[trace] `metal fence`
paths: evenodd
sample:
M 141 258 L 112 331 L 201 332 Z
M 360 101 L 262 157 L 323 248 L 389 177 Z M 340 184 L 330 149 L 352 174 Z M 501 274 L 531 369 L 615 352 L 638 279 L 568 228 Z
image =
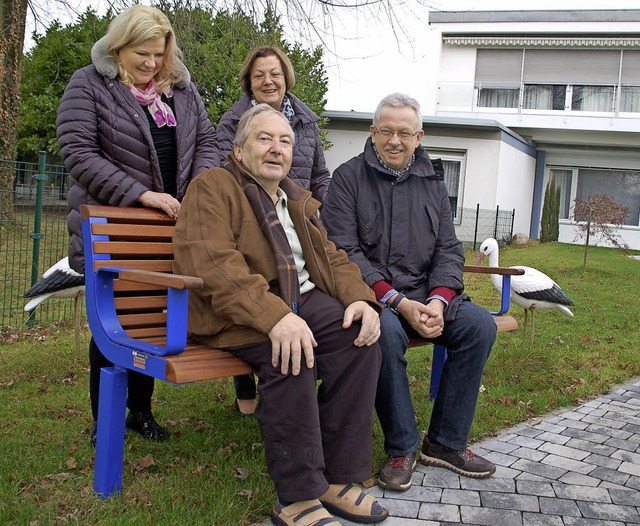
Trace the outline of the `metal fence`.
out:
M 66 222 L 67 209 L 66 200 L 68 179 L 61 165 L 45 165 L 43 153 L 38 164 L 0 160 L 1 165 L 5 167 L 9 165 L 16 175 L 12 189 L 14 201 L 13 217 L 0 220 L 0 329 L 8 326 L 16 329 L 36 323 L 45 323 L 73 319 L 74 299 L 52 299 L 41 304 L 31 316 L 22 310 L 27 301 L 23 297 L 26 290 L 41 277 L 45 270 L 67 255 L 68 237 Z M 511 242 L 515 211 L 480 209 L 479 203 L 474 209 L 457 208 L 454 213 L 454 221 L 457 235 L 467 248 L 475 250 L 486 237 L 494 237 L 502 244 Z
M 10 169 L 15 175 L 12 190 L 14 204 L 12 213 L 0 220 L 0 328 L 10 327 L 16 329 L 39 322 L 44 323 L 73 319 L 74 300 L 49 300 L 40 305 L 31 315 L 22 309 L 27 302 L 23 297 L 27 289 L 40 278 L 45 270 L 67 255 L 68 235 L 66 223 L 67 207 L 66 203 L 67 179 L 63 166 L 45 164 L 43 152 L 38 163 L 31 163 L 0 160 L 1 167 Z

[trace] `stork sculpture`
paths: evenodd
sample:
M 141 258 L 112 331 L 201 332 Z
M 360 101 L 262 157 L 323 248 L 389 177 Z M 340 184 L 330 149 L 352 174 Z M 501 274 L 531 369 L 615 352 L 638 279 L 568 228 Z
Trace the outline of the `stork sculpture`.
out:
M 80 307 L 82 295 L 84 291 L 84 275 L 77 272 L 70 268 L 68 257 L 65 257 L 44 272 L 42 278 L 25 292 L 24 298 L 30 298 L 30 301 L 25 305 L 24 310 L 28 312 L 33 310 L 42 303 L 50 298 L 75 298 L 74 313 L 74 318 L 75 338 L 76 348 L 80 349 L 80 321 L 81 311 Z
M 531 313 L 530 341 L 533 342 L 535 327 L 535 313 L 537 309 L 556 309 L 571 317 L 575 316 L 568 307 L 575 305 L 563 292 L 559 285 L 545 274 L 534 268 L 523 266 L 512 266 L 515 268 L 524 270 L 524 275 L 512 276 L 511 281 L 511 300 L 517 305 L 524 309 L 525 317 L 523 339 L 527 331 L 528 313 Z M 489 266 L 495 267 L 499 266 L 499 247 L 497 241 L 492 238 L 488 238 L 482 243 L 476 265 L 480 264 L 484 257 L 489 257 Z M 494 288 L 500 292 L 502 288 L 502 280 L 500 276 L 492 274 L 491 279 Z

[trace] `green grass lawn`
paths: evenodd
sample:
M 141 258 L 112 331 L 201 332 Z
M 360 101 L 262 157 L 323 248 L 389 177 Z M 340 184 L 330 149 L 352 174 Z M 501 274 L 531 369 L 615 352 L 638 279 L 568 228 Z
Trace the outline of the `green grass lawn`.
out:
M 266 471 L 257 421 L 239 415 L 232 407 L 234 396 L 230 378 L 178 387 L 157 381 L 154 399 L 154 415 L 173 432 L 169 443 L 149 443 L 137 435 L 126 435 L 122 496 L 104 501 L 93 495 L 93 452 L 88 439 L 91 420 L 88 396 L 88 330 L 83 332 L 82 350 L 75 350 L 72 326 L 55 324 L 15 334 L 5 330 L 0 336 L 0 524 L 40 525 L 57 524 L 151 524 L 236 525 L 249 524 L 267 516 L 276 496 Z M 640 263 L 613 249 L 590 248 L 588 270 L 582 271 L 582 247 L 567 244 L 533 244 L 528 248 L 511 247 L 501 251 L 501 266 L 523 264 L 535 267 L 552 277 L 575 303 L 573 319 L 555 311 L 538 311 L 535 343 L 523 346 L 521 331 L 500 334 L 486 369 L 471 440 L 491 435 L 514 424 L 558 408 L 578 403 L 640 374 L 640 349 L 637 342 L 640 316 L 639 289 Z M 410 350 L 409 369 L 420 430 L 427 431 L 431 408 L 428 396 L 431 347 Z M 466 275 L 468 292 L 476 302 L 495 310 L 499 301 L 486 275 Z M 374 470 L 383 460 L 382 436 L 379 427 L 375 428 Z M 522 323 L 523 311 L 515 307 L 510 312 Z

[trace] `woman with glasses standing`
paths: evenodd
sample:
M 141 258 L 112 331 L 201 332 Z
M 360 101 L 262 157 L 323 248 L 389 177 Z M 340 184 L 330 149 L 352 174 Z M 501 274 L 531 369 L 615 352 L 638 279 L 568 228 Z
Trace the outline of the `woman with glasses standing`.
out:
M 246 111 L 257 104 L 264 103 L 281 112 L 286 116 L 295 134 L 292 163 L 289 173 L 290 178 L 304 188 L 311 191 L 314 198 L 322 203 L 330 181 L 330 173 L 326 166 L 318 124 L 319 118 L 311 109 L 290 91 L 295 86 L 295 73 L 290 60 L 282 50 L 273 46 L 259 46 L 250 51 L 241 68 L 239 76 L 244 95 L 222 117 L 216 130 L 221 164 L 225 163 L 229 154 L 233 149 L 233 143 L 239 120 Z M 252 374 L 233 378 L 236 391 L 236 405 L 242 414 L 252 414 L 256 406 L 256 393 L 255 384 Z

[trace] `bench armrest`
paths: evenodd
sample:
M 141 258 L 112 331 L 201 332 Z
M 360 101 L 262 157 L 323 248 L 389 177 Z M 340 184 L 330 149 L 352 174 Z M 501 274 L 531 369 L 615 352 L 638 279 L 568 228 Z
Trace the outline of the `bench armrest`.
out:
M 188 290 L 202 287 L 203 283 L 200 278 L 123 268 L 101 268 L 96 271 L 96 309 L 99 322 L 106 336 L 115 343 L 138 351 L 158 356 L 162 356 L 181 353 L 186 346 L 187 332 Z M 164 346 L 149 343 L 129 337 L 119 322 L 115 308 L 113 282 L 116 277 L 124 281 L 132 281 L 168 287 L 167 320 L 166 342 Z
M 492 315 L 499 316 L 503 315 L 508 312 L 510 305 L 511 283 L 511 276 L 516 275 L 522 275 L 525 273 L 523 269 L 504 267 L 492 267 L 473 265 L 464 265 L 464 271 L 472 273 L 493 274 L 502 276 L 501 299 L 500 311 L 490 311 Z

